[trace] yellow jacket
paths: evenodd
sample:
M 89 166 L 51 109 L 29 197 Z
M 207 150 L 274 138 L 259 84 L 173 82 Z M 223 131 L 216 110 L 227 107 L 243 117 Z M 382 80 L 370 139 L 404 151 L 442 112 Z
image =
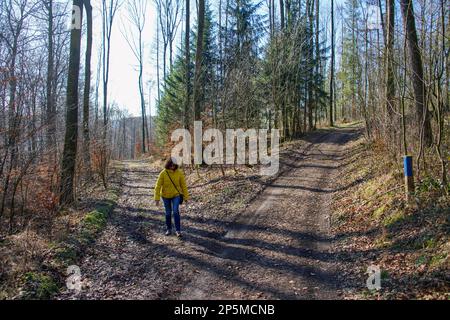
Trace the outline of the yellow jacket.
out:
M 159 201 L 161 197 L 169 199 L 173 198 L 179 195 L 181 191 L 185 201 L 189 199 L 189 194 L 187 188 L 184 174 L 182 170 L 178 169 L 176 171 L 164 169 L 159 175 L 158 179 L 155 186 L 154 193 L 154 200 Z M 170 179 L 171 177 L 173 184 Z M 168 173 L 170 175 L 169 179 Z

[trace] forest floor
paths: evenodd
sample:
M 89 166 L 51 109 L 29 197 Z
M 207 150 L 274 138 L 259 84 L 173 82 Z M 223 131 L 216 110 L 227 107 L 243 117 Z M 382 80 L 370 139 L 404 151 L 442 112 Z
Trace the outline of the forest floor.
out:
M 89 246 L 78 264 L 81 269 L 83 290 L 79 293 L 64 290 L 55 298 L 60 299 L 449 299 L 449 265 L 449 198 L 426 180 L 418 182 L 414 205 L 405 205 L 401 166 L 396 159 L 391 160 L 382 149 L 364 139 L 363 129 L 356 125 L 317 131 L 295 141 L 283 144 L 280 154 L 280 173 L 275 177 L 261 177 L 257 167 L 226 168 L 224 177 L 219 168 L 185 169 L 192 200 L 181 207 L 183 238 L 166 237 L 163 208 L 154 206 L 153 187 L 162 164 L 145 160 L 123 162 L 120 183 L 121 194 L 104 230 L 93 245 Z M 378 266 L 381 272 L 381 291 L 367 290 L 368 266 Z
M 62 292 L 59 299 L 330 299 L 337 298 L 340 294 L 334 256 L 330 251 L 332 238 L 330 224 L 332 194 L 337 191 L 335 181 L 340 172 L 340 166 L 348 151 L 347 145 L 359 137 L 362 130 L 356 127 L 344 129 L 321 130 L 308 135 L 301 140 L 286 144 L 281 151 L 279 176 L 270 180 L 259 177 L 256 170 L 247 169 L 227 170 L 225 178 L 219 175 L 219 169 L 212 172 L 186 172 L 192 198 L 186 206 L 182 206 L 182 227 L 184 234 L 182 239 L 164 236 L 164 217 L 162 208 L 156 208 L 153 201 L 153 188 L 159 169 L 147 161 L 125 161 L 122 183 L 122 193 L 105 229 L 94 245 L 89 248 L 80 263 L 83 287 L 82 293 Z M 208 179 L 198 179 L 206 175 Z
M 352 142 L 348 147 L 350 151 L 343 162 L 340 177 L 336 182 L 340 191 L 333 194 L 332 218 L 333 252 L 335 256 L 337 270 L 342 286 L 341 297 L 347 299 L 450 299 L 450 184 L 445 186 L 435 177 L 439 176 L 440 168 L 437 161 L 429 161 L 435 164 L 422 171 L 420 177 L 415 169 L 415 191 L 408 204 L 405 200 L 404 181 L 402 164 L 398 157 L 387 152 L 385 146 L 379 141 L 368 141 L 363 137 Z M 380 290 L 368 290 L 366 283 L 368 276 L 367 269 L 371 266 L 378 267 L 381 274 Z M 448 149 L 445 155 L 450 158 L 450 154 Z

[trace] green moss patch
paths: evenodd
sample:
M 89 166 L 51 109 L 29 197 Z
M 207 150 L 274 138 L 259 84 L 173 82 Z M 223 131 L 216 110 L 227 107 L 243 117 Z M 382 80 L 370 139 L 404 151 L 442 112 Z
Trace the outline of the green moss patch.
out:
M 24 293 L 21 297 L 25 299 L 30 299 L 47 300 L 52 298 L 59 290 L 58 286 L 51 276 L 45 274 L 43 273 L 29 272 L 24 275 Z
M 394 212 L 385 218 L 383 220 L 383 225 L 386 227 L 392 227 L 405 220 L 406 217 L 404 212 L 402 211 L 394 211 Z

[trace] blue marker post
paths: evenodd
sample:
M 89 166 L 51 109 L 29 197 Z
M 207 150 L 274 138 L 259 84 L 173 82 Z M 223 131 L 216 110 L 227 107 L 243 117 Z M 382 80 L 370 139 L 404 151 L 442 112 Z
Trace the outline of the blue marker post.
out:
M 413 169 L 412 156 L 404 156 L 404 166 L 405 186 L 406 197 L 407 201 L 409 201 L 415 189 L 414 184 Z

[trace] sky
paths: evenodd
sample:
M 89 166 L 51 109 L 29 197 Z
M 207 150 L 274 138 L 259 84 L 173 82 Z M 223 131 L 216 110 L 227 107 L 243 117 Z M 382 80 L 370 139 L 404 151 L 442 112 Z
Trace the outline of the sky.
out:
M 132 52 L 124 36 L 123 31 L 134 27 L 127 21 L 126 2 L 119 10 L 115 18 L 112 32 L 111 45 L 110 79 L 108 88 L 109 94 L 109 102 L 115 102 L 122 109 L 128 110 L 129 114 L 135 116 L 140 116 L 140 101 L 138 85 L 137 61 Z M 144 45 L 144 57 L 145 61 L 144 70 L 144 84 L 146 89 L 145 96 L 147 102 L 150 91 L 147 84 L 150 79 L 156 82 L 156 64 L 152 55 L 156 34 L 156 12 L 152 0 L 148 0 L 145 29 L 143 33 Z M 102 26 L 100 9 L 101 5 L 101 0 L 93 0 L 94 14 L 93 22 L 94 30 L 94 47 L 92 69 L 96 72 L 98 61 L 98 55 L 101 39 L 101 30 Z M 152 115 L 155 115 L 155 101 L 156 94 L 152 94 Z M 157 93 L 154 87 L 152 92 Z
M 112 31 L 111 48 L 110 81 L 109 79 L 109 102 L 115 102 L 121 110 L 126 110 L 130 116 L 140 116 L 140 102 L 138 86 L 138 82 L 137 61 L 124 37 L 123 30 L 132 27 L 127 18 L 127 0 L 121 0 L 124 2 L 117 13 Z M 145 61 L 144 68 L 144 73 L 145 97 L 147 103 L 146 107 L 148 111 L 148 100 L 151 90 L 151 104 L 152 116 L 156 115 L 156 98 L 157 94 L 156 81 L 156 55 L 155 51 L 156 41 L 156 23 L 157 15 L 153 0 L 148 0 L 147 6 L 146 23 L 143 35 L 144 43 L 144 57 Z M 98 55 L 100 46 L 101 36 L 101 0 L 92 0 L 94 11 L 93 28 L 94 26 L 94 46 L 92 66 L 93 72 L 96 72 L 99 61 Z M 321 1 L 321 16 L 329 25 L 330 15 L 330 0 Z M 196 12 L 195 1 L 191 1 L 191 24 L 191 28 L 195 23 L 195 14 L 192 14 Z M 174 46 L 177 49 L 180 39 L 180 33 L 184 25 L 183 21 L 178 28 L 179 35 L 176 38 Z M 210 0 L 213 11 L 218 7 L 218 1 L 214 0 Z M 335 0 L 336 8 L 346 0 Z M 148 82 L 153 81 L 153 86 L 150 91 Z

